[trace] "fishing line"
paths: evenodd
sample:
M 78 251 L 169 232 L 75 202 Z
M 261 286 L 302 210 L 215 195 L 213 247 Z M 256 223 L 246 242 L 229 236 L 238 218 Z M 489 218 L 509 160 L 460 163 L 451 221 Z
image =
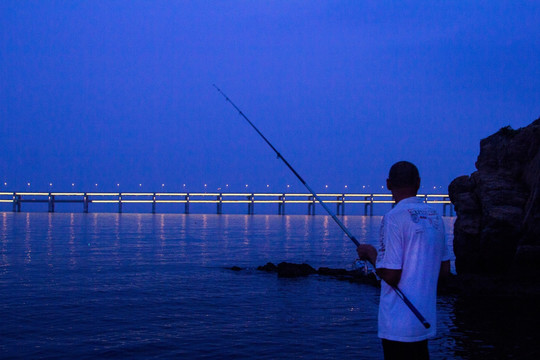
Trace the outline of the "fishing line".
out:
M 328 207 L 289 163 L 261 132 L 248 118 L 229 98 L 223 91 L 214 84 L 213 85 L 217 90 L 239 113 L 270 147 L 276 154 L 278 159 L 281 159 L 285 164 L 294 174 L 306 188 L 314 197 L 337 224 L 357 247 L 361 245 L 356 238 Z M 390 285 L 397 294 L 414 314 L 426 329 L 431 326 L 427 321 L 397 286 Z M 375 264 L 372 264 L 375 268 Z

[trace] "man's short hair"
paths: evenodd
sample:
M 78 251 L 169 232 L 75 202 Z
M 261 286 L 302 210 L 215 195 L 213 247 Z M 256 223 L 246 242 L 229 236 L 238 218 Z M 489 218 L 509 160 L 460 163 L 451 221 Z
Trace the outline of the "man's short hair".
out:
M 392 187 L 397 188 L 413 188 L 418 186 L 420 179 L 419 172 L 416 166 L 410 162 L 406 161 L 399 161 L 390 168 L 388 180 Z

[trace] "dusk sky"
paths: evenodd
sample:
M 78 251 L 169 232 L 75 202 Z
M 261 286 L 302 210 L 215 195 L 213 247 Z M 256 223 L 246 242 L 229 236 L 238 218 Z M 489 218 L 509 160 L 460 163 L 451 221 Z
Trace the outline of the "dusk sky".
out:
M 480 140 L 508 125 L 519 129 L 540 116 L 540 1 L 527 1 L 83 1 L 4 1 L 0 1 L 0 178 L 2 189 L 14 191 L 52 189 L 56 191 L 85 190 L 133 190 L 176 191 L 186 188 L 192 191 L 224 189 L 241 190 L 248 184 L 251 191 L 278 191 L 304 191 L 303 187 L 263 141 L 211 85 L 215 83 L 235 102 L 315 190 L 344 191 L 365 192 L 364 186 L 379 192 L 392 163 L 403 159 L 417 163 L 426 189 L 441 186 L 443 193 L 453 178 L 473 172 Z

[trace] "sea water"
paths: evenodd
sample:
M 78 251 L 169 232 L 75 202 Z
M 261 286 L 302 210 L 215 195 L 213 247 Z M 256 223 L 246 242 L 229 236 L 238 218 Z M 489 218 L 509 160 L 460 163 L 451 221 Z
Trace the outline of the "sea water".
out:
M 328 216 L 280 215 L 216 215 L 76 213 L 5 213 L 0 213 L 0 358 L 43 358 L 66 359 L 78 358 L 239 359 L 381 359 L 382 353 L 377 333 L 378 288 L 321 276 L 287 279 L 256 270 L 256 266 L 284 261 L 309 264 L 315 267 L 351 268 L 356 258 L 355 247 Z M 473 359 L 479 355 L 493 353 L 497 341 L 483 338 L 460 317 L 459 300 L 450 296 L 442 296 L 438 303 L 438 337 L 430 342 L 432 359 Z M 376 244 L 381 217 L 345 216 L 342 220 L 361 242 Z M 453 218 L 445 218 L 447 233 L 451 245 Z M 243 267 L 241 271 L 230 271 L 231 266 Z

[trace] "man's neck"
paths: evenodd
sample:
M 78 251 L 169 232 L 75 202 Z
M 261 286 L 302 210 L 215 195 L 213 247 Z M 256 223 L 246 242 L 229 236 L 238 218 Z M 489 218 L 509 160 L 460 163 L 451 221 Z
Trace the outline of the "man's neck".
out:
M 395 189 L 397 190 L 392 190 L 392 194 L 396 204 L 403 200 L 407 198 L 414 197 L 417 195 L 417 191 L 415 191 L 411 189 Z

